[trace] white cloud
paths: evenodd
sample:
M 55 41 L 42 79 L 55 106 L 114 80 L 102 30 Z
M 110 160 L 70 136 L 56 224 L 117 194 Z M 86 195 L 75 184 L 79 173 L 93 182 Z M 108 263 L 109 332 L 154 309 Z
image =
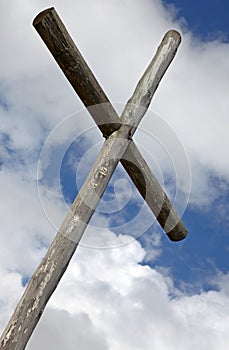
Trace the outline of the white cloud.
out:
M 222 286 L 228 284 L 228 277 L 224 276 L 224 281 L 219 292 L 215 291 L 205 292 L 198 295 L 187 296 L 182 294 L 174 288 L 171 277 L 164 275 L 149 267 L 140 265 L 144 256 L 144 251 L 136 241 L 119 249 L 105 250 L 89 250 L 81 247 L 77 253 L 53 297 L 50 301 L 50 305 L 40 323 L 28 349 L 32 349 L 49 338 L 51 334 L 57 334 L 62 321 L 69 343 L 65 344 L 65 349 L 70 349 L 84 339 L 85 350 L 90 348 L 91 338 L 98 334 L 109 349 L 148 349 L 173 350 L 179 348 L 192 349 L 196 347 L 201 350 L 224 349 L 229 339 L 227 330 L 229 325 L 228 313 L 229 309 L 228 297 Z M 54 342 L 55 349 L 61 349 L 63 337 L 57 336 L 61 344 Z M 110 234 L 107 230 L 106 235 L 109 239 Z
M 47 246 L 50 242 L 54 232 L 47 219 L 43 211 L 39 200 L 35 181 L 28 176 L 31 174 L 25 174 L 25 167 L 22 174 L 19 170 L 14 175 L 13 171 L 2 169 L 0 172 L 0 181 L 3 185 L 1 191 L 0 211 L 1 213 L 1 229 L 0 236 L 2 251 L 0 258 L 0 265 L 6 269 L 19 271 L 23 274 L 30 275 L 38 264 L 45 252 Z M 58 202 L 58 198 L 51 196 L 47 193 L 46 196 L 47 205 L 52 206 L 52 210 L 56 216 L 63 216 L 63 209 Z
M 49 308 L 49 309 L 45 316 L 44 321 L 40 323 L 28 345 L 28 350 L 48 349 L 50 348 L 55 350 L 62 349 L 74 350 L 76 346 L 81 349 L 95 349 L 108 350 L 106 339 L 103 334 L 94 328 L 92 321 L 86 313 L 80 313 L 73 315 L 66 311 Z M 74 323 L 74 332 L 72 326 Z
M 182 347 L 188 350 L 198 346 L 200 350 L 224 349 L 229 339 L 227 330 L 229 326 L 228 275 L 220 275 L 218 281 L 221 290 L 217 291 L 202 292 L 198 295 L 185 295 L 173 288 L 172 277 L 140 264 L 146 254 L 137 241 L 120 248 L 108 250 L 97 250 L 80 247 L 49 303 L 49 305 L 41 319 L 37 328 L 28 345 L 28 349 L 35 349 L 42 344 L 43 348 L 47 348 L 52 345 L 53 349 L 73 349 L 77 345 L 89 350 L 94 343 L 93 348 L 112 349 L 138 349 L 143 347 L 147 349 L 173 350 Z M 1 316 L 1 326 L 5 322 L 17 299 L 22 291 L 20 284 L 20 275 L 13 273 L 7 275 L 2 270 L 1 274 L 4 278 L 1 299 L 5 309 Z M 107 231 L 103 233 L 108 237 L 113 236 L 111 232 Z M 123 240 L 123 237 L 116 237 L 117 241 Z M 6 294 L 6 290 L 11 292 Z
M 1 279 L 0 284 L 0 305 L 1 309 L 0 322 L 0 329 L 2 330 L 5 326 L 7 322 L 8 322 L 11 315 L 12 310 L 16 307 L 18 301 L 21 296 L 23 289 L 21 283 L 21 276 L 19 273 L 13 272 L 8 270 L 8 271 L 1 267 L 0 270 Z

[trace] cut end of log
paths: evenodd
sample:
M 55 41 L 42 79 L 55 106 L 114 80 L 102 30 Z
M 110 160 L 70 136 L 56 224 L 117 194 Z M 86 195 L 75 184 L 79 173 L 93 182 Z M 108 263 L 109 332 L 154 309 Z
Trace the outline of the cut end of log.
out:
M 188 234 L 188 231 L 182 222 L 181 220 L 173 229 L 168 232 L 166 232 L 167 235 L 171 241 L 176 242 L 180 241 L 186 238 Z
M 49 8 L 45 10 L 44 10 L 37 15 L 34 19 L 32 24 L 33 24 L 34 27 L 41 21 L 43 17 L 45 17 L 48 13 L 55 12 L 56 12 L 54 7 L 50 7 L 52 8 Z
M 165 35 L 164 38 L 168 37 L 166 36 L 175 38 L 180 41 L 181 41 L 181 34 L 177 31 L 173 29 L 169 30 Z

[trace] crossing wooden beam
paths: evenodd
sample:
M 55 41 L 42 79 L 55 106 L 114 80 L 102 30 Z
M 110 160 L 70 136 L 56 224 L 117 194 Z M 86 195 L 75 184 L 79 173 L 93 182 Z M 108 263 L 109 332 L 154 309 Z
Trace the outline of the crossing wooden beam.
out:
M 120 127 L 122 122 L 113 107 L 105 93 L 73 41 L 64 24 L 53 7 L 42 12 L 34 19 L 33 24 L 36 29 L 68 80 L 86 107 L 103 134 L 105 138 Z M 152 211 L 160 225 L 172 241 L 178 241 L 184 239 L 187 234 L 187 230 L 168 197 L 141 154 L 133 141 L 126 151 L 121 161 L 125 169 Z M 181 39 L 179 32 L 173 30 L 168 32 L 163 39 L 164 44 L 160 46 L 158 50 L 164 50 L 166 46 L 165 43 L 175 43 L 172 50 L 167 55 L 168 62 L 172 60 L 180 43 Z M 158 68 L 155 72 L 154 82 L 151 93 L 155 92 L 161 79 L 168 67 L 164 62 L 155 61 L 151 63 Z M 146 101 L 141 101 L 139 105 L 142 109 L 146 108 Z M 137 101 L 131 101 L 133 104 Z
M 177 32 L 171 31 L 166 34 L 153 59 L 140 80 L 132 96 L 126 105 L 120 119 L 119 118 L 92 74 L 71 40 L 66 34 L 65 29 L 54 9 L 52 8 L 43 12 L 35 19 L 34 24 L 41 36 L 47 36 L 51 51 L 55 50 L 55 58 L 78 93 L 79 92 L 84 103 L 88 106 L 94 103 L 108 102 L 108 109 L 102 109 L 102 114 L 98 113 L 93 116 L 106 138 L 101 150 L 86 180 L 73 203 L 70 210 L 40 265 L 34 273 L 26 289 L 0 339 L 0 348 L 4 350 L 23 350 L 38 322 L 50 297 L 54 291 L 63 275 L 96 208 L 119 161 L 125 156 L 126 160 L 122 163 L 137 186 L 149 205 L 148 193 L 153 196 L 159 196 L 160 207 L 153 210 L 160 212 L 157 217 L 160 223 L 166 222 L 173 207 L 168 203 L 170 211 L 163 207 L 166 196 L 154 176 L 149 171 L 149 184 L 143 181 L 141 177 L 145 179 L 147 171 L 147 165 L 134 144 L 132 138 L 152 99 L 158 85 L 174 56 L 181 39 Z M 174 240 L 184 238 L 187 232 L 180 220 L 176 222 L 177 216 L 174 210 L 174 221 L 183 229 L 171 236 L 172 230 L 166 233 Z M 101 128 L 100 118 L 106 123 Z M 155 206 L 158 199 L 154 199 Z M 57 36 L 60 41 L 55 41 Z

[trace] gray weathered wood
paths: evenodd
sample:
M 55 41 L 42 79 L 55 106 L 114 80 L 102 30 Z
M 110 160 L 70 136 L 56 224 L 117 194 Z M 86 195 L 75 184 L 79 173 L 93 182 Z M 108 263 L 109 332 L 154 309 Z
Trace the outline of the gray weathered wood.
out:
M 137 127 L 145 113 L 155 90 L 155 88 L 171 61 L 176 51 L 177 43 L 174 39 L 172 33 L 162 43 L 154 58 L 136 88 L 132 97 L 129 101 L 136 104 L 127 103 L 121 117 L 122 125 L 107 138 L 85 182 L 77 196 L 68 214 L 42 262 L 32 277 L 17 307 L 0 340 L 1 349 L 8 350 L 23 350 L 27 343 L 50 297 L 67 267 L 70 260 L 105 189 L 119 161 L 123 156 L 129 145 L 132 142 L 129 135 L 134 133 Z M 139 104 L 143 107 L 139 109 Z
M 107 137 L 121 126 L 121 122 L 117 114 L 106 95 L 91 71 L 80 52 L 74 43 L 67 30 L 53 7 L 40 13 L 33 21 L 34 26 L 52 54 L 68 80 L 90 113 L 105 137 Z M 172 241 L 178 241 L 184 239 L 187 234 L 187 230 L 182 221 L 179 217 L 166 194 L 162 188 L 137 148 L 133 141 L 126 151 L 121 162 L 142 196 L 144 198 L 160 224 Z M 172 58 L 181 40 L 179 33 L 175 31 L 169 31 L 163 40 L 174 40 L 176 44 L 171 51 Z M 155 78 L 154 85 L 151 89 L 155 92 L 160 79 Z M 159 73 L 161 78 L 165 71 Z M 165 46 L 160 46 L 161 50 Z M 162 71 L 165 67 L 161 66 Z M 134 103 L 136 101 L 129 101 Z

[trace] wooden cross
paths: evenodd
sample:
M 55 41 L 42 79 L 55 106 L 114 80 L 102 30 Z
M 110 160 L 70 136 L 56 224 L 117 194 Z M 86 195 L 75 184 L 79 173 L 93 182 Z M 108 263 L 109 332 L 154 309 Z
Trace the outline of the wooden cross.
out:
M 71 258 L 74 253 L 94 211 L 107 186 L 110 179 L 117 165 L 120 161 L 143 197 L 155 215 L 159 223 L 172 241 L 178 241 L 184 239 L 187 234 L 187 230 L 174 209 L 167 196 L 140 153 L 135 144 L 132 137 L 145 113 L 164 74 L 175 55 L 181 40 L 179 33 L 173 30 L 168 32 L 163 39 L 153 59 L 140 80 L 132 96 L 127 103 L 120 119 L 74 43 L 54 8 L 50 8 L 40 13 L 35 19 L 33 24 L 74 89 L 88 109 L 94 120 L 102 132 L 105 139 L 103 146 L 84 184 L 80 190 L 69 212 L 43 260 L 33 275 L 0 340 L 0 348 L 6 350 L 20 350 L 24 349 L 48 301 L 58 284 L 68 265 Z M 96 105 L 97 107 L 89 108 Z

